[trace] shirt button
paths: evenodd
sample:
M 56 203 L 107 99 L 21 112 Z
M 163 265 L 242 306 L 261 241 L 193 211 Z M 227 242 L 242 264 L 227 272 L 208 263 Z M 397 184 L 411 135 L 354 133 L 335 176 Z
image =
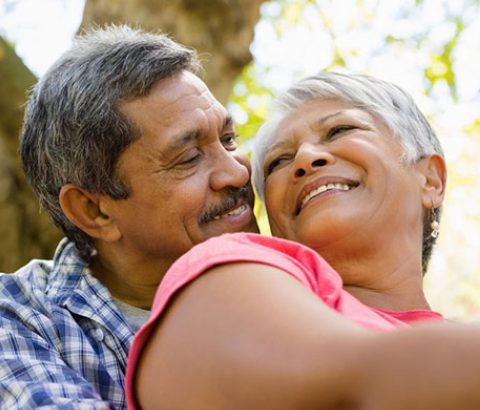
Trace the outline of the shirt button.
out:
M 104 337 L 104 333 L 102 329 L 98 328 L 97 328 L 95 332 L 95 337 L 96 337 L 98 341 L 103 341 Z

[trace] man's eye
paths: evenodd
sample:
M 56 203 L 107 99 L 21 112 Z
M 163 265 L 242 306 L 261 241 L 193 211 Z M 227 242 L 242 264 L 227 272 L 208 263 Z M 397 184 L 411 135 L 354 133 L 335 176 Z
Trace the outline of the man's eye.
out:
M 238 135 L 236 134 L 228 134 L 221 138 L 222 143 L 227 149 L 236 148 L 237 146 L 236 140 L 238 137 Z
M 179 165 L 190 165 L 196 163 L 200 158 L 200 154 L 196 154 L 196 155 L 190 157 L 186 159 L 182 160 L 177 164 Z
M 328 135 L 328 139 L 330 139 L 343 133 L 352 130 L 356 128 L 356 127 L 349 125 L 341 125 L 343 126 L 338 126 L 334 127 L 329 131 Z

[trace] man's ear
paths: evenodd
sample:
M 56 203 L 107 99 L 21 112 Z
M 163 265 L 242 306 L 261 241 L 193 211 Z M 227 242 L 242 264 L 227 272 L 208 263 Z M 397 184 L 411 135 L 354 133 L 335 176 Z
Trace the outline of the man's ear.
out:
M 59 199 L 62 210 L 70 221 L 80 229 L 93 238 L 99 239 L 108 242 L 114 242 L 119 240 L 123 236 L 109 214 L 109 207 L 104 195 L 96 194 L 90 192 L 74 184 L 66 184 L 61 188 Z
M 419 167 L 422 174 L 421 198 L 423 207 L 427 209 L 436 208 L 440 207 L 444 199 L 446 183 L 447 173 L 446 165 L 444 159 L 439 155 L 435 153 L 427 156 L 418 161 Z

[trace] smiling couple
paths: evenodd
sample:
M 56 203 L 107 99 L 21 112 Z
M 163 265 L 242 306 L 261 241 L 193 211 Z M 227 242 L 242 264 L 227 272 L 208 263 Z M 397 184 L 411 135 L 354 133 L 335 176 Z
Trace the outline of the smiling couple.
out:
M 158 34 L 114 26 L 85 33 L 39 82 L 27 107 L 20 148 L 24 170 L 43 207 L 68 237 L 60 244 L 53 261 L 33 261 L 13 275 L 0 275 L 0 387 L 3 403 L 8 409 L 49 408 L 89 409 L 126 408 L 124 373 L 127 365 L 126 388 L 130 409 L 427 409 L 479 409 L 480 329 L 444 324 L 440 314 L 431 311 L 423 293 L 422 280 L 438 230 L 438 221 L 447 176 L 442 151 L 434 132 L 409 96 L 396 86 L 370 77 L 325 73 L 300 81 L 279 98 L 258 135 L 252 167 L 258 196 L 265 201 L 273 238 L 257 235 L 248 157 L 237 147 L 232 119 L 197 76 L 198 66 L 195 53 Z
M 446 324 L 439 313 L 431 311 L 421 285 L 437 236 L 446 180 L 446 168 L 442 149 L 435 133 L 410 96 L 395 85 L 367 76 L 321 73 L 298 82 L 277 99 L 265 124 L 259 130 L 253 152 L 253 178 L 259 198 L 264 200 L 273 238 L 250 233 L 233 233 L 207 240 L 178 259 L 163 277 L 153 303 L 151 316 L 134 339 L 127 370 L 127 396 L 130 409 L 381 409 L 480 409 L 479 328 Z M 208 139 L 212 131 L 222 129 L 224 114 L 198 99 L 196 105 L 206 108 L 193 111 L 185 133 L 197 135 L 196 143 L 184 149 L 173 173 L 183 185 L 197 178 L 200 171 L 206 179 L 214 145 L 222 141 L 221 132 Z M 246 231 L 244 224 L 251 211 L 243 210 L 241 201 L 208 223 L 235 231 Z M 193 99 L 191 91 L 184 104 Z

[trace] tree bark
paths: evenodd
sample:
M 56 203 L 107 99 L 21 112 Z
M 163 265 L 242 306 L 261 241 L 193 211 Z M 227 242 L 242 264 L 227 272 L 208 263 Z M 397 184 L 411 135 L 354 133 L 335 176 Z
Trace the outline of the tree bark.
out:
M 36 82 L 36 78 L 24 64 L 11 47 L 4 39 L 0 37 L 0 189 L 0 271 L 10 272 L 15 270 L 33 258 L 48 258 L 52 256 L 60 235 L 45 213 L 39 211 L 38 203 L 23 174 L 18 156 L 18 138 L 23 116 L 26 93 Z
M 218 100 L 223 104 L 227 102 L 233 83 L 242 70 L 252 59 L 249 49 L 254 33 L 254 27 L 259 17 L 259 5 L 266 0 L 126 0 L 120 2 L 116 0 L 88 0 L 85 9 L 82 28 L 88 27 L 94 24 L 102 25 L 106 23 L 124 23 L 135 26 L 140 26 L 147 30 L 160 30 L 168 34 L 181 43 L 195 48 L 199 53 L 205 69 L 206 74 L 204 80 Z

